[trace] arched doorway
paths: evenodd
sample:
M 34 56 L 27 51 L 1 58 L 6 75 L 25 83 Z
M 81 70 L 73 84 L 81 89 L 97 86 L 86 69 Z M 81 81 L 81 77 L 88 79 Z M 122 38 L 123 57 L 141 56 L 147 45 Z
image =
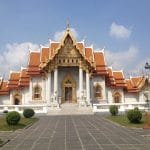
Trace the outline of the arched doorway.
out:
M 113 95 L 113 99 L 114 103 L 120 103 L 121 101 L 121 94 L 118 92 L 114 92 Z
M 102 92 L 102 88 L 100 84 L 98 83 L 97 82 L 94 86 L 94 98 L 99 101 L 103 99 Z
M 15 98 L 14 101 L 14 105 L 19 105 L 20 104 L 20 100 L 17 98 Z
M 16 105 L 20 105 L 22 100 L 22 94 L 19 92 L 18 92 L 14 94 L 13 97 L 13 104 Z
M 62 99 L 61 103 L 67 103 L 65 102 L 71 103 L 75 103 L 76 101 L 76 84 L 75 80 L 70 76 L 72 75 L 66 75 L 62 82 Z

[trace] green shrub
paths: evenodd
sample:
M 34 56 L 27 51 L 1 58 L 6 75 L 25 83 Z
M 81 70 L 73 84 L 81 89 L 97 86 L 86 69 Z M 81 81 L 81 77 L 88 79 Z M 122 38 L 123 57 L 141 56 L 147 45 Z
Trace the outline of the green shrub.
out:
M 137 107 L 135 107 L 134 110 L 139 110 L 139 108 Z
M 17 125 L 21 118 L 20 114 L 17 112 L 16 111 L 12 111 L 12 112 L 7 113 L 6 117 L 6 121 L 8 125 Z
M 24 110 L 23 113 L 24 117 L 27 118 L 32 118 L 30 117 L 34 116 L 35 113 L 33 109 L 28 108 Z
M 114 105 L 111 105 L 109 108 L 109 112 L 110 112 L 112 116 L 116 116 L 118 113 L 118 107 Z
M 136 108 L 132 110 L 129 110 L 127 113 L 127 117 L 131 123 L 140 123 L 141 119 L 142 119 L 142 115 L 141 111 L 137 108 Z
M 9 112 L 7 111 L 9 110 L 4 110 L 3 112 L 4 114 Z

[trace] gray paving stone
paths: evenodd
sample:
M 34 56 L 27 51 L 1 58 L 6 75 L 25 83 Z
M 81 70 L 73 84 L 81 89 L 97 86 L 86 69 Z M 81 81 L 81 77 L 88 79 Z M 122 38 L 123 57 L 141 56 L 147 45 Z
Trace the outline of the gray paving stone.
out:
M 99 147 L 101 146 L 95 144 L 93 145 L 83 145 L 84 149 L 87 150 L 96 150 L 103 149 Z
M 102 144 L 101 146 L 103 150 L 120 150 L 120 148 L 116 147 L 118 146 L 112 145 L 104 145 Z
M 47 150 L 49 147 L 49 143 L 36 143 L 35 146 L 32 147 L 32 150 Z
M 43 150 L 76 150 L 100 150 L 98 149 L 115 150 L 119 149 L 122 150 L 150 150 L 150 139 L 146 138 L 140 135 L 150 135 L 150 131 L 147 131 L 139 129 L 133 129 L 125 128 L 116 125 L 104 119 L 102 115 L 81 115 L 71 116 L 67 116 L 46 116 L 40 117 L 40 120 L 28 129 L 22 130 L 15 132 L 11 132 L 7 133 L 3 132 L 4 133 L 0 132 L 0 137 L 7 139 L 12 139 L 9 143 L 5 145 L 0 149 L 5 150 Z
M 16 146 L 6 145 L 6 146 L 1 148 L 1 150 L 16 150 Z

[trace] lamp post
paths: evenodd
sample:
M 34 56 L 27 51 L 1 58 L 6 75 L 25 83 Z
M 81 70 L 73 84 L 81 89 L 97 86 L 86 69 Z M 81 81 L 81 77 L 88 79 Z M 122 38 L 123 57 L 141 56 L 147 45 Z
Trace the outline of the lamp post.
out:
M 150 129 L 149 119 L 150 115 L 149 112 L 150 114 L 149 109 L 150 111 L 150 102 L 149 98 L 150 90 L 149 86 L 150 82 L 150 77 L 148 73 L 147 80 L 147 89 L 144 93 L 145 97 L 146 97 L 147 109 L 148 110 L 145 114 L 145 124 L 144 129 Z M 150 71 L 150 64 L 147 62 L 146 61 L 145 68 L 146 69 Z
M 149 97 L 150 92 L 149 89 L 150 91 L 149 86 L 150 78 L 149 77 L 149 73 L 147 79 L 148 81 L 148 85 L 146 93 L 145 91 L 147 105 L 148 106 L 148 110 L 150 110 L 149 105 L 149 100 L 150 102 Z M 147 61 L 145 64 L 145 69 L 150 71 L 150 65 Z
M 145 68 L 146 69 L 150 70 L 150 64 L 147 62 L 146 61 Z

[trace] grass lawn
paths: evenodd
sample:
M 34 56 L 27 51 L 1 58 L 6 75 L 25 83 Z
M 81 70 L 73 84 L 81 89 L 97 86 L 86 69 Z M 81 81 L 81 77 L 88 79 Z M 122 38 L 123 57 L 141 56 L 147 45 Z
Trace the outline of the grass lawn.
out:
M 130 127 L 143 128 L 145 124 L 144 121 L 145 123 L 145 116 L 143 115 L 141 122 L 137 124 L 130 123 L 127 117 L 125 116 L 127 115 L 120 115 L 116 116 L 108 116 L 107 119 L 108 119 L 123 126 Z
M 3 142 L 0 138 L 0 144 L 4 143 Z
M 24 128 L 29 125 L 37 121 L 39 119 L 35 118 L 21 118 L 21 119 L 18 125 L 12 126 L 14 125 L 8 125 L 6 122 L 6 121 L 5 117 L 1 117 L 0 120 L 0 131 L 13 131 L 19 129 Z

